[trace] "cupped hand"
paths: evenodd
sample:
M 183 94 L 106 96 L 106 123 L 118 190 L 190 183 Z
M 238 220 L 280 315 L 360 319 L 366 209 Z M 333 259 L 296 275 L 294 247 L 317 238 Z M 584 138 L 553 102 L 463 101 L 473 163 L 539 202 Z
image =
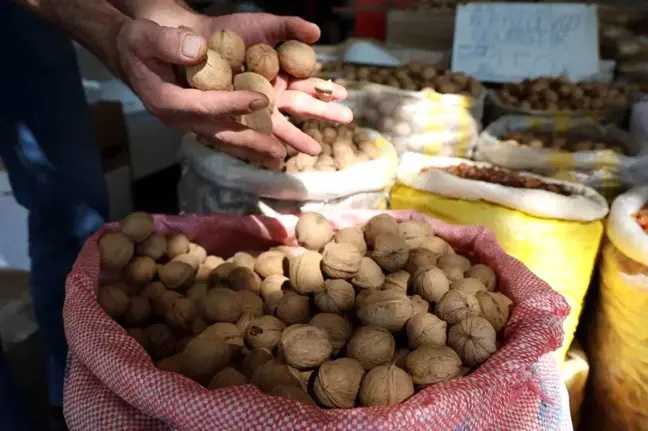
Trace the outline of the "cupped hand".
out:
M 178 79 L 174 67 L 195 64 L 205 57 L 207 48 L 206 38 L 219 28 L 229 28 L 240 34 L 248 45 L 261 42 L 273 44 L 281 40 L 295 39 L 310 43 L 319 39 L 319 29 L 314 25 L 298 18 L 259 14 L 237 14 L 216 18 L 197 16 L 192 22 L 178 22 L 178 28 L 164 27 L 147 20 L 133 20 L 123 26 L 118 36 L 119 71 L 124 79 L 139 96 L 147 108 L 169 127 L 196 133 L 200 142 L 239 158 L 270 168 L 279 168 L 287 152 L 283 142 L 302 152 L 316 155 L 320 150 L 319 144 L 287 121 L 280 111 L 290 114 L 345 123 L 352 121 L 352 111 L 340 104 L 322 102 L 315 97 L 316 78 L 302 80 L 294 79 L 282 74 L 273 82 L 276 93 L 276 105 L 273 115 L 273 135 L 265 135 L 244 126 L 236 121 L 237 117 L 262 109 L 267 109 L 268 99 L 260 93 L 244 91 L 203 91 L 185 88 Z M 334 100 L 346 99 L 346 90 L 334 84 Z

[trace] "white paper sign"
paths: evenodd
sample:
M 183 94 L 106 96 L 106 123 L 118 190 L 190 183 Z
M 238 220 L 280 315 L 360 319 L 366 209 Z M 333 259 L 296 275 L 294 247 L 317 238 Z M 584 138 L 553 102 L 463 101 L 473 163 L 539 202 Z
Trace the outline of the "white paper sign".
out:
M 581 80 L 596 74 L 599 70 L 598 27 L 597 9 L 596 5 L 568 4 L 471 3 L 459 6 L 457 10 L 451 70 L 465 73 L 485 82 L 513 82 L 528 78 L 567 74 L 571 80 Z

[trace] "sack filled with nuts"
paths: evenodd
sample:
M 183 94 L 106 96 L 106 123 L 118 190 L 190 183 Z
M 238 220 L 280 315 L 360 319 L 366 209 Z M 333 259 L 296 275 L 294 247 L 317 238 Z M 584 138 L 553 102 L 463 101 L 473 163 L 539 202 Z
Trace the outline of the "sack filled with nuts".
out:
M 626 188 L 648 181 L 648 145 L 613 125 L 601 125 L 590 119 L 584 118 L 577 119 L 573 118 L 559 119 L 551 117 L 517 116 L 504 116 L 488 126 L 481 134 L 475 155 L 475 159 L 489 162 L 497 166 L 509 169 L 529 171 L 554 178 L 581 183 L 597 190 L 610 201 Z
M 586 395 L 586 387 L 590 371 L 590 368 L 586 354 L 578 342 L 574 341 L 567 354 L 564 362 L 561 367 L 561 374 L 569 395 L 570 412 L 574 429 L 579 429 L 579 424 L 581 420 L 580 412 Z
M 258 214 L 295 213 L 331 207 L 349 209 L 386 209 L 388 190 L 392 184 L 397 170 L 398 158 L 393 146 L 378 133 L 367 129 L 358 129 L 353 125 L 340 125 L 324 124 L 316 120 L 307 120 L 300 123 L 302 129 L 322 144 L 322 152 L 318 157 L 290 152 L 282 171 L 273 171 L 261 168 L 199 144 L 190 135 L 184 138 L 181 148 L 183 171 L 178 190 L 181 211 L 185 213 L 198 213 L 221 212 L 241 214 Z
M 453 226 L 410 211 L 386 213 L 361 211 L 276 217 L 219 215 L 172 217 L 133 213 L 117 224 L 108 225 L 87 241 L 68 279 L 64 314 L 70 350 L 69 370 L 65 384 L 65 415 L 72 430 L 96 430 L 97 422 L 110 429 L 293 430 L 297 424 L 306 429 L 393 429 L 404 430 L 459 429 L 467 424 L 478 429 L 554 430 L 571 429 L 566 392 L 551 352 L 562 343 L 562 322 L 568 310 L 566 301 L 518 261 L 506 255 L 486 228 Z
M 362 103 L 351 106 L 358 121 L 385 134 L 396 147 L 399 152 L 414 151 L 432 155 L 442 155 L 462 157 L 470 157 L 478 139 L 486 94 L 484 87 L 476 80 L 461 73 L 454 73 L 447 69 L 437 68 L 416 63 L 411 63 L 399 68 L 384 68 L 346 65 L 343 73 L 344 79 L 337 81 L 348 87 L 354 93 L 364 93 Z
M 516 83 L 505 84 L 499 88 L 488 92 L 488 100 L 492 107 L 492 121 L 502 116 L 515 114 L 522 115 L 568 117 L 589 117 L 605 123 L 619 123 L 625 119 L 629 105 L 629 94 L 626 87 L 611 87 L 604 83 L 595 81 L 572 82 L 565 76 L 558 77 L 541 77 L 533 79 L 529 79 Z
M 602 221 L 608 212 L 608 204 L 601 194 L 588 187 L 526 173 L 518 173 L 494 167 L 486 163 L 471 162 L 455 158 L 431 157 L 415 153 L 407 153 L 402 157 L 397 181 L 391 192 L 390 198 L 392 209 L 413 209 L 453 223 L 485 226 L 492 230 L 505 251 L 521 261 L 533 272 L 566 298 L 571 308 L 570 314 L 564 322 L 565 342 L 556 353 L 557 360 L 562 361 L 572 341 L 590 282 L 603 232 Z
M 646 312 L 648 305 L 648 186 L 642 185 L 634 188 L 614 200 L 606 226 L 606 239 L 603 244 L 599 266 L 600 274 L 599 296 L 595 305 L 594 321 L 589 325 L 590 335 L 588 346 L 588 356 L 590 360 L 592 389 L 597 408 L 596 429 L 605 430 L 648 429 L 648 407 L 645 401 L 648 397 L 648 353 L 646 342 L 648 323 Z

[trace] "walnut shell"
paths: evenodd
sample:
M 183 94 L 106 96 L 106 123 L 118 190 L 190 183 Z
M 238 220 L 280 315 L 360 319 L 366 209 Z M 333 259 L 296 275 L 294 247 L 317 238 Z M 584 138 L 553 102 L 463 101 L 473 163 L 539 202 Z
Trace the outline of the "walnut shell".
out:
M 171 261 L 163 266 L 158 273 L 159 278 L 166 287 L 172 289 L 178 289 L 193 284 L 196 274 L 193 268 L 188 263 L 177 261 Z
M 409 272 L 413 276 L 417 275 L 419 271 L 422 271 L 436 266 L 439 255 L 426 248 L 417 248 L 410 251 L 407 262 L 404 269 Z
M 209 384 L 207 389 L 217 389 L 229 387 L 240 386 L 246 385 L 250 382 L 247 377 L 235 369 L 231 367 L 227 367 L 222 370 L 214 375 Z
M 196 301 L 202 301 L 202 299 L 206 297 L 209 290 L 208 284 L 198 283 L 187 290 L 186 295 L 187 298 Z
M 265 392 L 270 392 L 272 388 L 283 385 L 294 386 L 299 388 L 301 387 L 300 383 L 289 370 L 288 365 L 277 360 L 271 360 L 260 365 L 255 369 L 250 381 Z
M 301 295 L 291 292 L 287 292 L 278 300 L 274 314 L 279 319 L 287 325 L 293 325 L 301 323 L 306 323 L 311 319 L 310 304 L 310 298 L 307 296 Z
M 356 247 L 357 250 L 364 255 L 367 251 L 367 245 L 364 238 L 364 234 L 361 228 L 357 227 L 348 227 L 339 230 L 333 237 L 334 242 L 340 244 L 344 243 L 348 243 Z
M 241 267 L 233 262 L 229 262 L 225 261 L 227 262 L 222 263 L 213 269 L 210 273 L 208 279 L 210 286 L 225 285 L 229 285 L 228 278 L 230 273 L 236 268 Z
M 450 254 L 454 253 L 453 248 L 446 241 L 441 238 L 437 237 L 429 237 L 421 241 L 420 248 L 426 248 L 434 253 L 439 256 L 445 254 Z
M 136 256 L 128 263 L 124 269 L 123 274 L 124 279 L 129 282 L 136 285 L 143 285 L 151 283 L 156 273 L 156 263 L 152 258 L 145 256 Z
M 243 334 L 237 327 L 237 326 L 231 323 L 220 322 L 212 324 L 202 331 L 201 336 L 208 337 L 218 337 L 224 340 L 228 344 L 230 351 L 230 356 L 233 358 L 239 353 L 244 346 L 244 339 Z
M 255 264 L 255 258 L 251 254 L 244 252 L 236 252 L 233 256 L 229 258 L 226 262 L 230 262 L 235 264 L 237 266 L 245 267 L 254 270 Z
M 353 331 L 353 327 L 349 322 L 339 315 L 331 313 L 319 313 L 312 318 L 309 323 L 311 325 L 317 327 L 326 331 L 329 337 L 330 342 L 333 348 L 333 354 L 336 354 L 344 347 L 351 336 Z
M 408 260 L 410 248 L 407 244 L 399 235 L 391 233 L 385 233 L 375 236 L 374 240 L 373 251 L 371 254 L 371 258 L 383 268 L 386 272 L 394 272 L 403 269 Z
M 389 233 L 398 235 L 398 224 L 395 218 L 388 214 L 380 214 L 373 217 L 367 222 L 363 228 L 363 231 L 366 243 L 369 247 L 373 247 L 375 238 L 380 234 Z
M 290 262 L 289 273 L 290 280 L 295 290 L 299 293 L 303 294 L 314 293 L 323 290 L 324 286 L 324 278 L 320 268 L 322 259 L 322 255 L 314 251 L 306 250 L 303 254 L 295 258 Z
M 193 300 L 185 298 L 181 298 L 173 302 L 166 314 L 166 319 L 169 324 L 186 330 L 190 330 L 194 321 L 200 314 L 198 303 Z
M 103 235 L 98 242 L 100 254 L 101 267 L 109 269 L 120 269 L 126 266 L 133 256 L 134 252 L 134 245 L 128 237 L 119 232 L 110 232 Z
M 389 363 L 393 356 L 395 351 L 395 341 L 393 336 L 387 329 L 376 326 L 362 326 L 353 334 L 347 345 L 347 357 L 356 359 L 365 370 L 369 370 L 379 365 Z
M 273 275 L 283 276 L 288 273 L 289 267 L 289 261 L 287 257 L 283 252 L 276 250 L 270 250 L 259 255 L 256 260 L 254 270 L 264 279 Z
M 461 290 L 472 295 L 476 295 L 480 291 L 486 292 L 487 290 L 485 285 L 479 280 L 475 278 L 465 278 L 460 280 L 454 281 L 450 286 L 450 290 Z
M 254 72 L 264 77 L 269 81 L 273 81 L 276 77 L 279 71 L 280 65 L 277 52 L 270 46 L 263 43 L 258 43 L 247 48 L 245 56 L 246 70 L 248 72 Z
M 248 326 L 245 333 L 245 340 L 248 346 L 254 349 L 261 348 L 271 350 L 278 346 L 281 341 L 281 335 L 286 326 L 282 321 L 272 316 L 266 316 L 268 315 L 254 319 Z
M 356 275 L 351 281 L 354 286 L 364 289 L 377 289 L 381 287 L 385 281 L 385 277 L 379 265 L 369 257 L 364 257 L 361 262 L 360 269 Z
M 486 319 L 493 327 L 496 331 L 500 331 L 505 325 L 509 315 L 509 308 L 511 301 L 506 297 L 500 293 L 496 292 L 489 292 L 484 290 L 476 293 L 475 297 L 479 303 L 482 313 L 482 317 Z
M 271 388 L 267 393 L 272 396 L 275 396 L 295 401 L 314 406 L 316 405 L 314 400 L 310 396 L 303 388 L 299 386 L 289 385 L 278 385 Z
M 360 406 L 367 407 L 381 405 L 393 405 L 401 403 L 414 394 L 414 387 L 412 379 L 408 373 L 402 369 L 394 365 L 389 364 L 387 365 L 380 365 L 370 370 L 363 376 L 359 392 Z
M 435 267 L 431 267 L 427 269 L 419 271 L 413 281 L 414 291 L 424 299 L 430 303 L 436 303 L 440 301 L 449 290 L 450 286 L 448 279 L 445 274 L 441 269 Z
M 313 390 L 316 400 L 327 408 L 353 408 L 360 386 L 365 371 L 358 361 L 350 358 L 342 358 L 333 361 L 325 362 L 319 369 L 313 385 Z
M 451 290 L 445 294 L 441 301 L 438 302 L 435 308 L 435 314 L 450 325 L 452 325 L 466 318 L 479 316 L 481 312 L 477 299 L 473 296 L 461 290 Z
M 469 367 L 475 367 L 480 365 L 486 361 L 497 349 L 496 342 L 496 332 L 492 325 L 485 319 L 481 317 L 469 317 L 450 327 L 448 334 L 448 346 L 452 348 L 459 356 L 465 365 Z
M 230 358 L 230 346 L 221 338 L 204 332 L 191 339 L 181 354 L 182 370 L 182 374 L 203 385 L 207 386 L 214 375 L 223 369 L 228 365 Z
M 285 290 L 292 289 L 292 285 L 287 277 L 279 275 L 272 275 L 263 280 L 261 287 L 261 294 L 264 300 L 268 301 L 273 294 L 281 293 Z
M 470 269 L 471 265 L 469 259 L 457 254 L 446 254 L 439 257 L 438 263 L 438 267 L 444 271 L 449 280 L 456 281 L 464 278 L 464 273 Z
M 188 253 L 187 253 L 176 256 L 172 260 L 171 258 L 171 262 L 182 262 L 187 264 L 192 267 L 193 271 L 197 271 L 198 268 L 200 264 L 199 261 L 198 257 L 195 256 Z
M 280 45 L 277 50 L 281 69 L 290 75 L 302 79 L 309 78 L 315 69 L 316 61 L 316 54 L 312 47 L 302 42 L 295 40 L 289 40 Z
M 166 316 L 166 315 L 177 301 L 183 298 L 181 294 L 175 291 L 165 290 L 162 295 L 153 302 L 155 314 L 159 316 Z
M 124 315 L 129 310 L 129 298 L 125 292 L 120 288 L 114 285 L 104 285 L 101 286 L 97 295 L 97 302 L 111 318 L 116 319 Z
M 436 316 L 429 313 L 421 313 L 412 317 L 407 323 L 407 335 L 410 349 L 415 349 L 424 345 L 445 346 L 446 342 L 446 336 L 447 324 Z
M 187 253 L 189 250 L 189 246 L 190 242 L 185 235 L 180 234 L 168 237 L 167 242 L 167 254 L 169 258 L 173 258 L 179 255 Z
M 236 291 L 249 291 L 257 294 L 261 294 L 261 278 L 250 268 L 240 266 L 231 270 L 228 275 L 227 279 L 231 288 Z
M 241 363 L 240 368 L 243 374 L 250 379 L 252 378 L 256 369 L 266 363 L 274 360 L 274 356 L 273 356 L 271 351 L 263 348 L 256 348 L 251 350 L 246 354 Z
M 403 294 L 407 294 L 408 286 L 409 286 L 410 274 L 404 270 L 400 270 L 387 275 L 383 284 L 379 290 L 392 290 Z
M 330 242 L 334 234 L 333 229 L 329 222 L 325 217 L 318 213 L 304 213 L 299 219 L 296 225 L 295 232 L 298 243 L 303 247 L 309 250 L 318 251 L 324 247 L 329 242 Z
M 224 262 L 222 258 L 214 256 L 208 256 L 205 260 L 205 262 L 199 265 L 197 270 L 196 277 L 196 283 L 209 283 L 209 276 L 213 270 Z
M 462 370 L 462 363 L 460 358 L 455 351 L 448 347 L 444 346 L 425 346 L 425 345 L 415 350 L 407 356 L 406 363 L 406 367 L 412 378 L 414 384 L 420 387 L 423 387 L 442 382 L 458 376 Z
M 207 252 L 204 247 L 203 247 L 198 244 L 194 243 L 190 243 L 189 245 L 189 249 L 187 253 L 195 258 L 198 264 L 198 265 L 203 264 L 206 260 L 207 256 Z
M 160 259 L 167 254 L 167 240 L 164 235 L 152 234 L 146 239 L 140 243 L 135 246 L 135 253 L 140 256 L 146 256 L 151 258 L 156 261 Z
M 246 46 L 242 38 L 234 31 L 227 29 L 221 29 L 212 34 L 208 42 L 208 48 L 220 54 L 229 64 L 234 71 L 240 71 L 245 59 Z
M 154 358 L 161 358 L 171 356 L 175 351 L 176 339 L 166 325 L 158 323 L 145 327 L 145 332 L 149 342 L 149 353 Z
M 406 369 L 406 360 L 407 356 L 412 352 L 407 348 L 403 348 L 396 350 L 396 351 L 391 361 L 392 364 L 404 370 Z
M 497 280 L 494 271 L 489 267 L 485 265 L 481 264 L 476 264 L 467 271 L 465 275 L 466 277 L 475 278 L 481 281 L 489 291 L 495 290 Z
M 263 315 L 264 307 L 263 301 L 260 296 L 250 291 L 238 291 L 239 300 L 243 309 L 243 313 L 248 313 L 258 317 Z
M 364 255 L 354 246 L 348 243 L 330 243 L 325 247 L 323 252 L 321 266 L 324 273 L 331 278 L 338 279 L 349 279 L 354 277 L 358 272 Z
M 315 304 L 319 310 L 324 312 L 342 314 L 352 309 L 355 301 L 355 291 L 350 283 L 344 280 L 326 280 L 324 284 L 324 290 L 315 294 L 314 299 Z
M 261 316 L 247 312 L 244 312 L 239 320 L 237 321 L 236 326 L 240 331 L 244 334 L 247 329 L 248 325 L 256 318 Z
M 403 328 L 406 322 L 412 317 L 413 311 L 412 305 L 408 297 L 404 294 L 397 292 L 388 290 L 386 291 L 375 291 L 368 295 L 361 304 L 358 310 L 357 315 L 364 325 L 373 325 L 383 327 L 391 331 L 397 331 Z
M 206 57 L 198 63 L 191 65 L 185 67 L 187 81 L 191 87 L 203 91 L 231 91 L 232 87 L 232 71 L 229 64 L 218 52 L 208 49 Z
M 298 369 L 307 369 L 316 367 L 328 360 L 332 353 L 332 346 L 327 331 L 314 326 L 301 324 L 288 327 L 282 334 L 280 348 L 286 363 Z
M 420 313 L 425 313 L 429 312 L 430 306 L 429 302 L 424 299 L 418 295 L 414 295 L 410 297 L 410 302 L 412 303 L 413 311 L 413 316 Z
M 236 323 L 241 316 L 243 311 L 242 305 L 239 298 L 238 293 L 226 288 L 213 288 L 208 293 L 201 303 L 201 311 L 204 318 L 210 322 L 225 322 Z
M 130 214 L 120 221 L 120 231 L 133 242 L 138 243 L 143 241 L 151 235 L 155 229 L 155 225 L 153 216 L 147 213 L 141 212 L 135 212 Z
M 398 224 L 398 232 L 400 237 L 407 243 L 410 248 L 416 248 L 420 247 L 422 242 L 428 237 L 434 237 L 434 230 L 427 222 L 418 220 L 408 220 Z

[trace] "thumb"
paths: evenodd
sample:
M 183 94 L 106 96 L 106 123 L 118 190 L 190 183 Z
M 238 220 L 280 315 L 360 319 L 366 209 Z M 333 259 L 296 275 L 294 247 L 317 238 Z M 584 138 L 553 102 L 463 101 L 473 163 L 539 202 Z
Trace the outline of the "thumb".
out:
M 130 48 L 141 58 L 156 58 L 172 64 L 181 65 L 195 64 L 204 58 L 207 52 L 207 41 L 191 29 L 184 27 L 180 28 L 164 27 L 147 20 L 138 20 L 132 22 L 128 38 Z

